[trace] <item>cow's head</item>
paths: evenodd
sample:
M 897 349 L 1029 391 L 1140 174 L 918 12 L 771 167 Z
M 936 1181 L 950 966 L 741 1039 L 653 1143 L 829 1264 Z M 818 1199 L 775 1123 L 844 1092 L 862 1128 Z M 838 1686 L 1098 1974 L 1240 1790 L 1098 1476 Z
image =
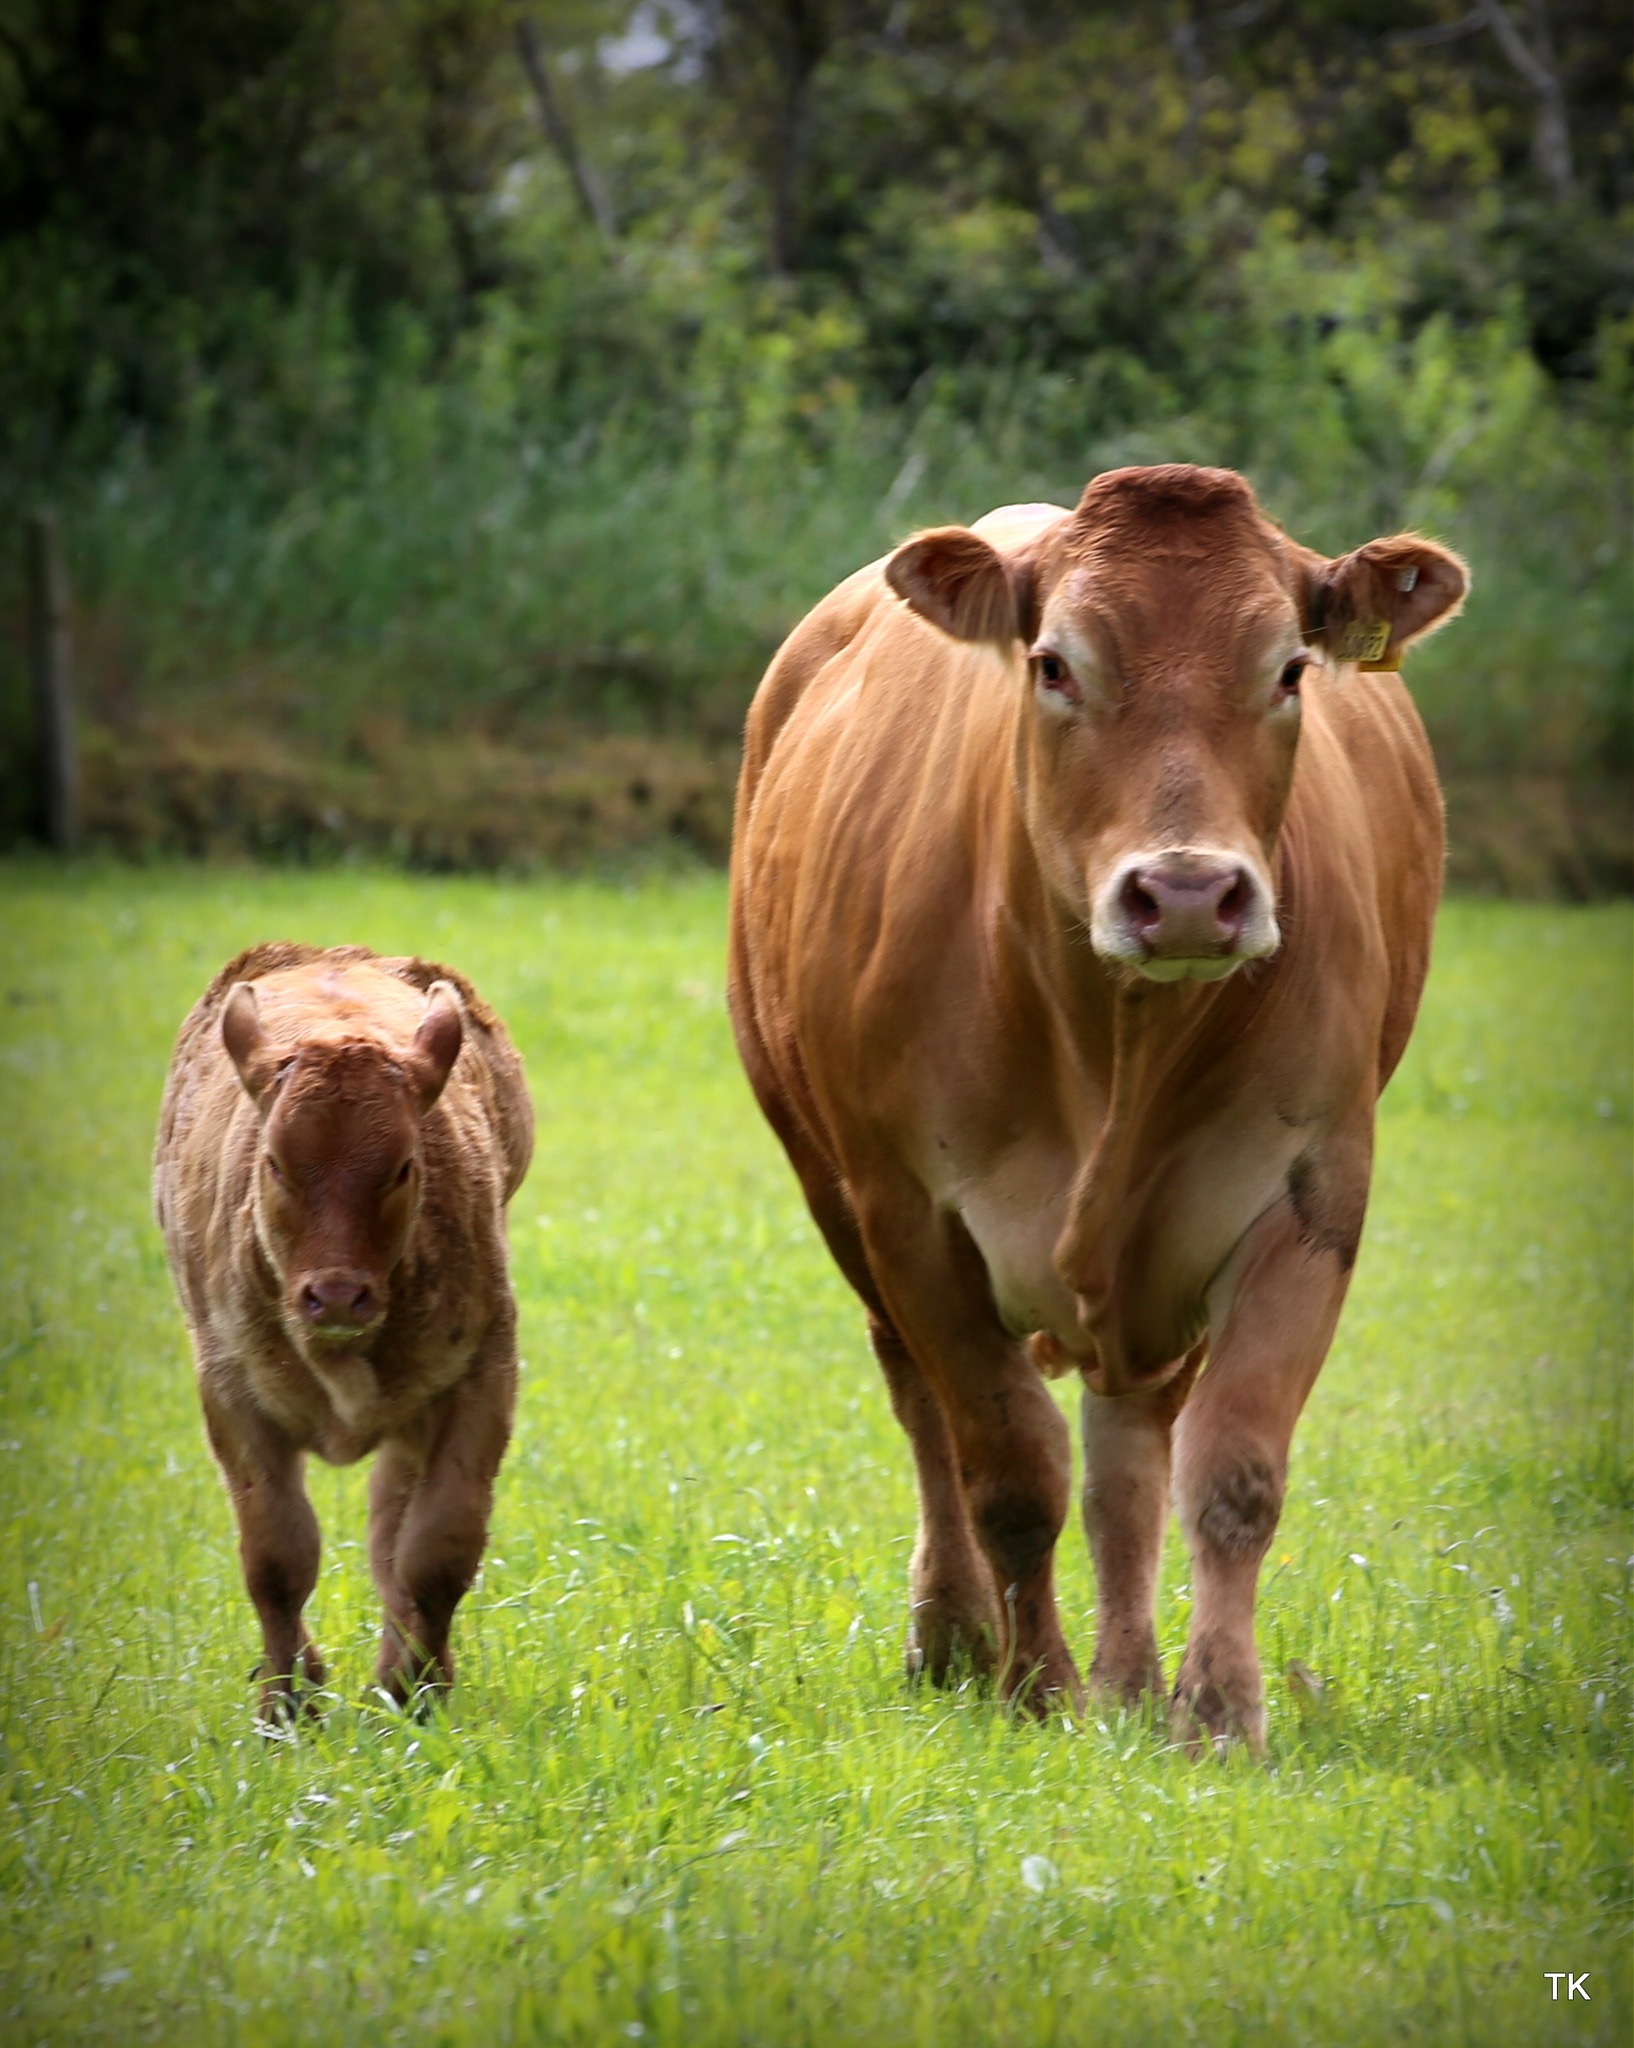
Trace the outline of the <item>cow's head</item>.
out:
M 905 542 L 885 566 L 889 585 L 920 615 L 957 639 L 994 645 L 1026 667 L 1017 763 L 1028 830 L 1049 880 L 1087 925 L 1098 956 L 1157 981 L 1218 979 L 1279 945 L 1272 859 L 1292 781 L 1305 679 L 1315 668 L 1396 667 L 1407 647 L 1457 612 L 1469 582 L 1461 560 L 1414 534 L 1375 541 L 1331 562 L 1291 542 L 1261 514 L 1247 485 L 1234 472 L 1173 466 L 1111 472 L 1090 482 L 1075 513 L 1009 554 L 967 528 L 935 529 Z
M 312 1039 L 291 1048 L 274 1044 L 264 1028 L 253 983 L 238 983 L 222 1009 L 220 1034 L 243 1085 L 261 1114 L 253 1199 L 257 1238 L 280 1284 L 285 1324 L 310 1361 L 357 1351 L 378 1331 L 389 1307 L 391 1276 L 407 1248 L 422 1198 L 422 1123 L 447 1082 L 461 1046 L 463 1026 L 458 994 L 448 982 L 436 982 L 410 1045 L 398 1050 L 371 1038 Z

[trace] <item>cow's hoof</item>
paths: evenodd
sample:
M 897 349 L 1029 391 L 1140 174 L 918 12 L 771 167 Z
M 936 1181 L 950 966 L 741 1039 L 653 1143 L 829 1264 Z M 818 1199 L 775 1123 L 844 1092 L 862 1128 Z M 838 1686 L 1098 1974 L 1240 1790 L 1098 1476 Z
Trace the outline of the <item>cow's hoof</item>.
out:
M 1061 1712 L 1083 1714 L 1086 1697 L 1084 1684 L 1070 1657 L 1054 1657 L 1035 1663 L 1004 1689 L 1006 1707 L 1012 1715 L 1044 1721 Z
M 1245 1689 L 1234 1698 L 1230 1690 L 1213 1681 L 1189 1687 L 1182 1676 L 1170 1703 L 1170 1729 L 1172 1741 L 1198 1759 L 1242 1745 L 1252 1756 L 1263 1756 L 1266 1748 L 1266 1712 L 1262 1697 Z
M 997 1665 L 995 1633 L 990 1623 L 967 1620 L 956 1621 L 920 1615 L 910 1622 L 905 1642 L 904 1669 L 910 1684 L 926 1679 L 939 1689 L 956 1689 L 972 1679 L 985 1680 L 992 1677 Z
M 1153 1702 L 1166 1702 L 1167 1694 L 1161 1662 L 1154 1648 L 1150 1657 L 1131 1662 L 1104 1659 L 1098 1654 L 1093 1662 L 1089 1680 L 1090 1698 L 1095 1705 L 1117 1712 L 1141 1711 Z

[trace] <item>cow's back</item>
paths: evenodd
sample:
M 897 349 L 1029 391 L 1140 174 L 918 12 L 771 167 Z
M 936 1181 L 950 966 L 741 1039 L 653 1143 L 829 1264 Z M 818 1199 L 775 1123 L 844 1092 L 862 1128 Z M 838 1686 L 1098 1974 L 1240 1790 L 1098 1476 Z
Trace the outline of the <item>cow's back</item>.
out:
M 738 834 L 739 838 L 771 753 L 784 729 L 815 681 L 850 651 L 867 628 L 878 623 L 887 630 L 922 637 L 926 629 L 905 611 L 885 580 L 883 557 L 854 572 L 825 597 L 799 622 L 779 648 L 757 690 L 748 715 L 738 797 Z M 1018 547 L 1066 516 L 1061 507 L 1044 504 L 1020 504 L 998 508 L 977 521 L 972 529 L 1002 549 Z
M 1428 972 L 1434 919 L 1440 896 L 1445 852 L 1444 808 L 1431 747 L 1413 700 L 1399 673 L 1355 673 L 1327 685 L 1325 711 L 1345 761 L 1360 813 L 1358 831 L 1366 837 L 1373 864 L 1372 891 L 1389 966 L 1388 991 L 1380 1034 L 1378 1084 L 1382 1090 L 1404 1053 Z

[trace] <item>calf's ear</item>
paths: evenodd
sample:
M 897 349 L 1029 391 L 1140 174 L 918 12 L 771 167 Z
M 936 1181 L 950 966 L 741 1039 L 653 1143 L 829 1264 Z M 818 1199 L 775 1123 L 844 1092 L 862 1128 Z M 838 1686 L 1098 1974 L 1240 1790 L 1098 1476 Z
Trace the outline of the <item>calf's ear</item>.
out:
M 253 984 L 241 981 L 231 990 L 220 1016 L 220 1031 L 223 1044 L 247 1093 L 258 1102 L 273 1077 L 274 1064 L 269 1055 L 269 1043 L 259 1015 L 258 999 Z
M 1354 662 L 1363 670 L 1395 670 L 1409 646 L 1457 616 L 1471 582 L 1466 564 L 1453 552 L 1413 533 L 1378 539 L 1332 562 L 1307 556 L 1305 606 L 1307 634 L 1336 662 Z
M 422 1111 L 427 1111 L 436 1102 L 446 1084 L 459 1053 L 463 1038 L 463 1015 L 457 991 L 451 983 L 440 980 L 431 984 L 425 1009 L 410 1049 L 408 1065 L 412 1085 L 416 1088 Z
M 1007 650 L 1027 637 L 1021 614 L 1028 595 L 1005 561 L 986 540 L 965 527 L 930 529 L 904 542 L 886 562 L 884 574 L 891 589 L 921 617 L 959 641 L 994 645 Z

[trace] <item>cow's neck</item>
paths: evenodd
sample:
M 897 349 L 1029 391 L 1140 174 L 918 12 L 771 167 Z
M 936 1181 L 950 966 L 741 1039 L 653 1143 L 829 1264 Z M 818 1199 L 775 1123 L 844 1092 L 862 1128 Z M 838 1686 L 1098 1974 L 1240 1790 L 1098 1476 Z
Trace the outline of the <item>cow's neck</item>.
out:
M 1092 952 L 1082 916 L 1053 889 L 1023 829 L 1018 806 L 1006 864 L 1013 928 L 1028 934 L 1026 965 L 1058 1034 L 1057 1060 L 1071 1069 L 1086 1110 L 1080 1126 L 1082 1150 L 1055 1256 L 1056 1268 L 1093 1312 L 1112 1303 L 1129 1277 L 1129 1263 L 1182 1173 L 1197 1137 L 1233 1090 L 1230 1081 L 1276 973 L 1259 968 L 1210 983 L 1156 984 L 1109 967 Z

